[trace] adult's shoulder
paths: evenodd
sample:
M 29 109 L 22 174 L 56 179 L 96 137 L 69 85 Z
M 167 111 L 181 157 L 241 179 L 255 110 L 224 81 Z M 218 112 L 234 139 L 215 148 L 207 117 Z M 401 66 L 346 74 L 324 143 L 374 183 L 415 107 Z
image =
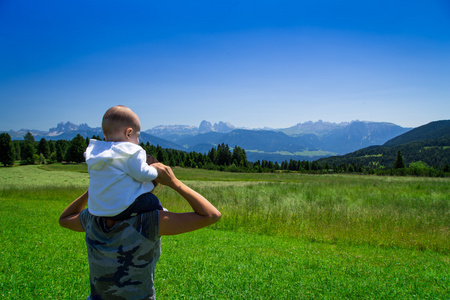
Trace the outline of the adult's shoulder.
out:
M 79 219 L 82 227 L 83 227 L 84 230 L 86 230 L 86 227 L 92 222 L 95 217 L 95 216 L 91 214 L 87 208 L 83 210 L 82 210 L 79 215 Z
M 134 217 L 136 219 L 136 223 L 138 231 L 144 236 L 150 240 L 155 240 L 159 239 L 159 210 L 153 210 L 153 211 L 142 213 Z

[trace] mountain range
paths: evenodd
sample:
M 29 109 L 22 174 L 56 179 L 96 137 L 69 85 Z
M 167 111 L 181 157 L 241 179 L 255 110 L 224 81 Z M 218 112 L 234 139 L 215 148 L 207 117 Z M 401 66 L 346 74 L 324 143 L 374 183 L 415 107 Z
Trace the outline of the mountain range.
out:
M 288 128 L 275 129 L 271 128 L 257 129 L 238 128 L 227 122 L 211 123 L 203 120 L 198 127 L 185 125 L 161 125 L 141 132 L 141 141 L 166 148 L 204 153 L 222 143 L 227 144 L 231 147 L 238 146 L 246 150 L 249 161 L 263 160 L 280 161 L 292 159 L 299 160 L 315 160 L 320 158 L 349 153 L 359 149 L 375 145 L 380 145 L 411 130 L 413 128 L 405 128 L 392 123 L 357 121 L 338 123 L 333 123 L 321 121 L 300 123 Z M 92 128 L 85 124 L 76 125 L 70 122 L 61 122 L 47 132 L 42 131 L 25 129 L 8 132 L 13 140 L 21 140 L 27 132 L 31 132 L 37 141 L 43 138 L 50 140 L 70 140 L 78 134 L 86 137 L 99 136 L 103 138 L 101 127 Z
M 401 152 L 404 161 L 407 165 L 414 162 L 421 162 L 440 170 L 450 163 L 450 120 L 441 120 L 432 122 L 413 129 L 388 141 L 381 145 L 367 147 L 345 155 L 323 158 L 318 160 L 320 164 L 336 165 L 347 164 L 358 164 L 362 166 L 367 166 L 378 167 L 383 166 L 388 168 L 393 166 L 399 151 Z

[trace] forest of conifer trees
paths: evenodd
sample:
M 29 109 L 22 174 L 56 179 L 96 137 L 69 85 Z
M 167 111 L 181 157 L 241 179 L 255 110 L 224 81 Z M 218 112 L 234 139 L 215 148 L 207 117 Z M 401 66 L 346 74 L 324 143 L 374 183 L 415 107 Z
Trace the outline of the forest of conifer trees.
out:
M 369 163 L 365 164 L 361 161 L 347 162 L 331 158 L 312 161 L 304 160 L 285 160 L 280 163 L 265 160 L 253 162 L 248 162 L 245 150 L 238 146 L 232 148 L 223 143 L 210 149 L 208 153 L 188 152 L 154 146 L 147 142 L 146 144 L 141 143 L 140 146 L 162 163 L 174 167 L 197 168 L 233 172 L 300 172 L 316 174 L 331 173 L 353 173 L 387 175 L 407 175 L 441 177 L 450 176 L 450 169 L 448 163 L 441 169 L 431 167 L 421 161 L 410 162 L 408 166 L 404 163 L 402 154 L 399 150 L 395 160 L 391 166 L 382 166 Z M 85 162 L 84 153 L 90 139 L 77 135 L 71 141 L 63 140 L 47 140 L 43 138 L 39 141 L 35 141 L 32 134 L 28 133 L 24 136 L 24 140 L 18 140 L 12 141 L 7 133 L 1 133 L 0 138 L 0 162 L 5 166 L 11 166 L 15 163 L 24 164 L 80 163 Z M 100 139 L 100 136 L 93 136 L 92 139 Z

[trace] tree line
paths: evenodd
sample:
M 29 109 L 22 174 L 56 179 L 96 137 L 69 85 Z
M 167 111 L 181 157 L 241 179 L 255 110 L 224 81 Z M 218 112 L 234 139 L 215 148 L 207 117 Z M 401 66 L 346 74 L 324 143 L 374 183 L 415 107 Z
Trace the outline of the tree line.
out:
M 233 148 L 223 143 L 211 149 L 207 153 L 189 152 L 164 148 L 152 145 L 148 142 L 139 145 L 160 162 L 173 167 L 199 168 L 203 169 L 236 172 L 300 172 L 317 174 L 326 173 L 354 173 L 388 175 L 449 176 L 450 168 L 448 163 L 441 169 L 431 167 L 422 161 L 412 162 L 407 166 L 399 149 L 396 160 L 391 167 L 363 164 L 362 161 L 346 162 L 331 159 L 310 161 L 306 160 L 285 160 L 280 163 L 265 160 L 253 162 L 248 162 L 245 150 L 237 145 Z M 69 141 L 65 140 L 47 140 L 43 138 L 38 142 L 31 133 L 27 133 L 21 141 L 12 141 L 8 133 L 0 133 L 0 162 L 5 166 L 12 166 L 17 160 L 21 165 L 28 164 L 74 163 L 81 163 L 85 161 L 84 154 L 90 139 L 84 138 L 79 134 Z M 93 136 L 92 138 L 100 140 L 100 136 Z
M 84 152 L 90 139 L 84 139 L 80 134 L 70 141 L 62 140 L 53 141 L 42 138 L 39 142 L 35 141 L 34 136 L 29 132 L 25 135 L 23 140 L 18 140 L 12 141 L 10 135 L 7 133 L 0 133 L 0 162 L 5 166 L 11 166 L 18 160 L 22 165 L 31 164 L 37 164 L 61 162 L 73 162 L 77 163 L 84 162 Z
M 80 163 L 85 161 L 84 153 L 90 140 L 89 138 L 84 138 L 79 134 L 69 141 L 65 140 L 47 140 L 43 137 L 39 142 L 34 140 L 34 136 L 29 132 L 25 135 L 23 140 L 18 140 L 12 141 L 9 133 L 0 133 L 0 162 L 5 166 L 12 166 L 17 160 L 21 165 L 32 164 L 49 164 L 58 162 L 73 163 Z M 218 169 L 222 170 L 234 168 L 241 171 L 246 170 L 250 166 L 244 149 L 237 146 L 232 149 L 227 145 L 223 144 L 217 146 L 217 148 L 213 148 L 206 154 L 169 149 L 151 145 L 147 141 L 147 144 L 140 144 L 147 152 L 152 155 L 159 161 L 167 165 L 195 168 L 199 168 Z M 100 140 L 100 136 L 93 136 L 94 139 Z

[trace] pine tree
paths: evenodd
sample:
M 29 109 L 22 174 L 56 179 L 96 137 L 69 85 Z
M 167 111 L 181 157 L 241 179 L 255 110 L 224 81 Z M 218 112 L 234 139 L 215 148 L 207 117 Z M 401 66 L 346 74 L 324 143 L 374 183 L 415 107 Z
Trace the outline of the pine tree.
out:
M 56 151 L 55 146 L 55 142 L 53 140 L 49 140 L 48 143 L 50 154 L 50 155 L 54 152 Z
M 76 134 L 78 135 L 74 137 L 70 143 L 68 150 L 67 148 L 66 160 L 78 163 L 83 162 L 85 161 L 84 154 L 86 150 L 86 142 L 84 138 L 79 134 Z
M 233 150 L 232 155 L 231 161 L 236 161 L 235 165 L 247 168 L 248 167 L 248 163 L 246 153 L 244 149 L 240 147 L 236 146 L 235 146 Z
M 217 164 L 217 152 L 215 148 L 212 148 L 208 153 L 208 157 L 213 164 Z
M 15 158 L 14 147 L 9 134 L 7 133 L 1 133 L 0 136 L 0 162 L 5 166 L 11 166 L 14 164 Z
M 34 155 L 36 151 L 35 146 L 35 140 L 33 136 L 29 131 L 24 137 L 24 141 L 23 146 L 21 151 L 22 159 L 22 163 L 25 164 L 34 164 L 36 160 Z
M 220 145 L 218 145 L 217 150 L 217 163 L 218 165 L 227 166 L 231 164 L 231 157 L 232 157 L 230 149 L 228 145 L 223 143 Z
M 39 143 L 37 149 L 38 154 L 42 154 L 46 159 L 48 159 L 50 155 L 50 151 L 49 146 L 45 138 L 42 138 Z
M 320 169 L 319 165 L 317 161 L 313 161 L 311 165 L 311 170 L 316 171 L 314 170 L 318 170 Z
M 57 141 L 56 146 L 56 161 L 61 162 L 64 160 L 64 151 L 62 143 L 57 143 L 60 141 Z
M 400 169 L 405 168 L 405 164 L 404 163 L 402 154 L 400 150 L 398 150 L 397 155 L 396 161 L 395 161 L 394 165 L 394 169 Z
M 448 163 L 444 166 L 443 171 L 444 172 L 450 172 L 450 167 Z
M 15 153 L 15 160 L 20 160 L 21 158 L 21 145 L 20 141 L 17 141 L 13 142 Z
M 156 151 L 156 158 L 159 162 L 167 165 L 168 163 L 169 165 L 169 158 L 167 153 L 162 147 L 158 145 Z

